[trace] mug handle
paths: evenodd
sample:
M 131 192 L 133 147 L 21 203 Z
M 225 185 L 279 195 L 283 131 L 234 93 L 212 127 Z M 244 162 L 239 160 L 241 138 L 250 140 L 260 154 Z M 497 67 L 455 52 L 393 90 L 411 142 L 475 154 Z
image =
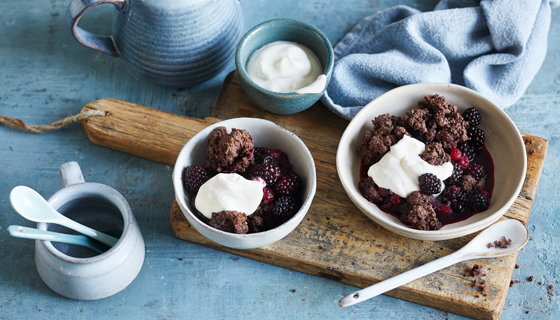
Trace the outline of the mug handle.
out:
M 72 185 L 81 183 L 85 183 L 85 181 L 80 167 L 78 163 L 73 161 L 62 164 L 59 168 L 60 176 L 63 187 L 66 187 Z
M 106 54 L 116 57 L 120 57 L 120 54 L 112 36 L 102 36 L 91 33 L 78 27 L 78 22 L 88 9 L 101 4 L 110 3 L 114 5 L 119 10 L 123 9 L 127 0 L 73 0 L 70 4 L 67 11 L 67 21 L 71 30 L 72 34 L 78 42 L 85 46 Z

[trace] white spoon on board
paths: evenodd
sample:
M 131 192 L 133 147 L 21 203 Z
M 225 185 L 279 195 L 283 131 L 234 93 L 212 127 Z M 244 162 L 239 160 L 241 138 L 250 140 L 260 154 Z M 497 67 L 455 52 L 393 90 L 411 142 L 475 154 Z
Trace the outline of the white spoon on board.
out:
M 53 223 L 67 227 L 99 241 L 111 247 L 115 245 L 118 239 L 90 228 L 70 219 L 56 211 L 41 195 L 31 188 L 24 186 L 17 186 L 10 192 L 10 200 L 13 208 L 23 217 L 31 221 L 38 222 Z
M 489 258 L 507 255 L 517 252 L 527 243 L 529 237 L 529 233 L 526 227 L 520 222 L 516 220 L 504 220 L 493 225 L 482 232 L 461 249 L 451 254 L 383 281 L 371 286 L 355 292 L 346 296 L 339 301 L 339 306 L 344 307 L 351 306 L 379 295 L 439 270 L 462 261 L 478 258 Z M 505 248 L 488 247 L 488 243 L 499 241 L 504 237 L 513 241 Z

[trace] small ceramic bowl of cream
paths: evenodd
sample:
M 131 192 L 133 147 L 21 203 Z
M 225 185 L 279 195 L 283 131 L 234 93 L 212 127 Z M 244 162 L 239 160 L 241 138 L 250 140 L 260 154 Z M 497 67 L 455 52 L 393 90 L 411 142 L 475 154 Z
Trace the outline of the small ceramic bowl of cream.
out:
M 241 84 L 243 88 L 252 101 L 265 110 L 280 115 L 290 115 L 307 109 L 320 99 L 331 77 L 334 60 L 333 50 L 329 40 L 320 30 L 313 26 L 301 21 L 289 19 L 275 19 L 261 23 L 246 33 L 239 43 L 236 53 L 236 65 Z

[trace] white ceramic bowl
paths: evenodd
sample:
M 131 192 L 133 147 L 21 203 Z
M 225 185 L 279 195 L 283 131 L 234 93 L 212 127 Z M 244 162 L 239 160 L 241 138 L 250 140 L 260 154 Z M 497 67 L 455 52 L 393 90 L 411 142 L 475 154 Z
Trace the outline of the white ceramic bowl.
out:
M 314 161 L 311 154 L 305 145 L 296 135 L 269 121 L 255 118 L 236 118 L 217 123 L 206 128 L 197 134 L 182 148 L 175 165 L 172 177 L 176 200 L 183 213 L 189 222 L 196 230 L 209 239 L 223 246 L 239 249 L 249 249 L 264 246 L 275 242 L 285 237 L 298 226 L 308 211 L 316 191 L 316 171 Z M 207 152 L 209 133 L 218 126 L 225 126 L 229 133 L 232 128 L 245 129 L 253 136 L 256 147 L 262 147 L 280 149 L 287 153 L 294 171 L 300 175 L 304 183 L 303 194 L 303 204 L 299 211 L 289 220 L 276 228 L 263 232 L 248 234 L 237 234 L 226 232 L 213 228 L 197 218 L 190 207 L 189 197 L 182 186 L 181 173 L 186 166 L 197 165 L 202 165 Z
M 526 173 L 526 154 L 523 140 L 519 131 L 511 119 L 493 103 L 473 90 L 458 85 L 443 83 L 425 83 L 399 87 L 382 95 L 365 106 L 352 120 L 343 134 L 338 147 L 336 159 L 338 175 L 346 192 L 358 208 L 367 216 L 383 227 L 403 236 L 423 240 L 442 240 L 460 237 L 480 230 L 488 226 L 500 218 L 511 206 L 520 192 Z M 457 106 L 460 113 L 470 107 L 475 107 L 482 113 L 482 123 L 478 126 L 486 132 L 486 146 L 493 158 L 495 183 L 489 208 L 485 211 L 477 214 L 466 220 L 444 226 L 439 230 L 418 230 L 404 224 L 394 217 L 382 211 L 374 204 L 367 201 L 358 190 L 359 174 L 361 158 L 356 151 L 358 145 L 362 142 L 365 131 L 373 129 L 372 121 L 376 116 L 386 113 L 402 117 L 407 110 L 417 108 L 419 101 L 425 101 L 424 96 L 438 94 L 445 97 L 446 101 Z

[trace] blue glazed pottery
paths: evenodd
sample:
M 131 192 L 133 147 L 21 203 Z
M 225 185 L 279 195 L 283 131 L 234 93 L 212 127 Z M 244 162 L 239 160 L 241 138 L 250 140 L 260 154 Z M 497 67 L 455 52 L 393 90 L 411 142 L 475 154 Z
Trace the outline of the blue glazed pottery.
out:
M 98 51 L 123 59 L 134 74 L 159 84 L 176 87 L 192 86 L 210 79 L 222 71 L 233 56 L 236 45 L 242 34 L 243 24 L 242 12 L 238 0 L 73 0 L 68 7 L 67 19 L 74 37 L 82 44 Z M 79 20 L 84 13 L 91 8 L 104 3 L 111 3 L 118 9 L 115 13 L 112 25 L 113 35 L 108 37 L 96 35 L 84 30 L 77 26 Z
M 252 101 L 265 110 L 280 115 L 290 115 L 307 109 L 320 99 L 324 92 L 316 93 L 279 93 L 262 88 L 250 79 L 247 73 L 246 64 L 253 53 L 266 44 L 277 41 L 286 41 L 295 42 L 305 46 L 313 51 L 320 61 L 323 68 L 323 73 L 327 78 L 327 85 L 331 78 L 334 61 L 333 49 L 329 40 L 319 29 L 305 22 L 289 19 L 275 19 L 261 23 L 245 34 L 238 45 L 235 58 L 237 71 L 243 88 Z

